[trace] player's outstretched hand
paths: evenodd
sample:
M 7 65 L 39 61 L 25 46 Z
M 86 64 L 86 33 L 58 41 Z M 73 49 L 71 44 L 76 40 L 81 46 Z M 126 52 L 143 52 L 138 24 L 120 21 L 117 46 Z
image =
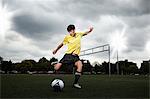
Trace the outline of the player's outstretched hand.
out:
M 93 27 L 89 27 L 89 32 L 93 31 Z
M 57 52 L 57 50 L 53 50 L 53 54 L 56 54 Z

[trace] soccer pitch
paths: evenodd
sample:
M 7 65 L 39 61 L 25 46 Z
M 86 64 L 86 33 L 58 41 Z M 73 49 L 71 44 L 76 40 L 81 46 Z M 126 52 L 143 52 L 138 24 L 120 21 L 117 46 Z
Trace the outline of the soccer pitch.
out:
M 72 84 L 74 79 L 74 75 L 62 75 L 60 74 L 56 75 L 36 74 L 31 75 L 25 74 L 15 74 L 9 75 L 11 74 L 7 74 L 5 75 L 1 75 L 1 98 L 137 98 L 141 99 L 145 98 L 149 98 L 149 76 L 131 76 L 111 75 L 110 77 L 107 75 L 82 75 L 81 79 L 80 80 L 80 84 L 82 84 L 82 89 L 78 89 L 72 88 Z M 52 88 L 50 86 L 51 81 L 55 78 L 62 78 L 65 83 L 65 87 L 63 91 L 61 92 L 53 92 Z

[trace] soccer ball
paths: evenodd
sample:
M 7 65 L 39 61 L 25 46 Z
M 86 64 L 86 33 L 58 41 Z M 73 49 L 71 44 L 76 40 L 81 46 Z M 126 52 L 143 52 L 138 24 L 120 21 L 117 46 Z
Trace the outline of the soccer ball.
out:
M 58 91 L 56 92 L 61 91 L 62 91 L 64 87 L 64 82 L 60 79 L 54 79 L 51 83 L 51 87 L 55 90 L 53 91 Z

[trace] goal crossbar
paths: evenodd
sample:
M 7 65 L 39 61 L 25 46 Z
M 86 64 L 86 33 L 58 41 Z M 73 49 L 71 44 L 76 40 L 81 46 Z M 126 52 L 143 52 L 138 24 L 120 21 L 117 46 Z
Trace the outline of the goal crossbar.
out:
M 84 50 L 82 50 L 80 56 L 82 56 L 94 54 L 103 52 L 107 51 L 108 53 L 108 57 L 109 61 L 108 59 L 109 63 L 109 75 L 111 75 L 111 71 L 110 60 L 110 45 L 108 44 L 104 44 L 106 45 L 103 45 L 91 48 Z
M 109 44 L 104 44 L 106 45 L 103 45 L 91 48 L 84 50 L 82 50 L 80 56 L 88 55 L 102 52 L 106 51 L 110 51 L 110 47 Z

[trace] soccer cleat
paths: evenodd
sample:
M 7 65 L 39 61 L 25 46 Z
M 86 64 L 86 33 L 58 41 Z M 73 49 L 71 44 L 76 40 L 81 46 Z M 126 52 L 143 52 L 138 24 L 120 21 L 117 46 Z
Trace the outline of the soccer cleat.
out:
M 73 87 L 80 89 L 81 89 L 81 86 L 78 84 L 73 84 Z
M 52 67 L 53 66 L 59 62 L 57 61 L 53 61 L 55 62 L 51 62 Z

